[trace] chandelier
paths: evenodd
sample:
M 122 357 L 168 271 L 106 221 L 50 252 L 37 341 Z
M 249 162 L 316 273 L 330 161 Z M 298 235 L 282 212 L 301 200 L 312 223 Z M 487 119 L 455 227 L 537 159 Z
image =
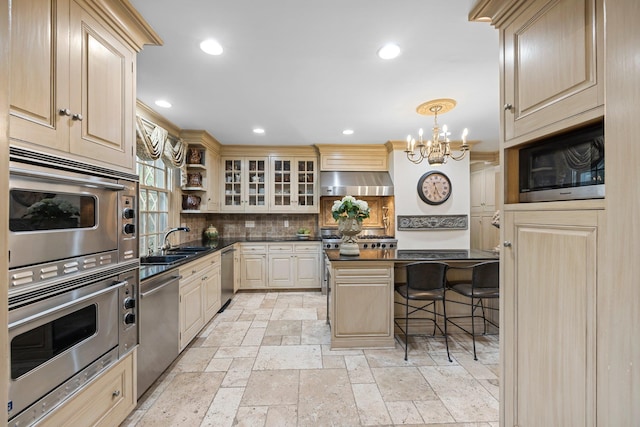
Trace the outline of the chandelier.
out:
M 466 139 L 469 131 L 465 128 L 462 133 L 462 144 L 460 148 L 460 154 L 456 155 L 452 154 L 450 145 L 450 141 L 448 137 L 449 133 L 446 125 L 443 125 L 441 129 L 438 124 L 438 114 L 443 114 L 453 109 L 456 105 L 456 100 L 444 98 L 429 101 L 417 106 L 416 111 L 422 115 L 434 115 L 434 125 L 432 129 L 432 139 L 423 142 L 423 128 L 419 129 L 419 140 L 417 141 L 409 135 L 407 138 L 407 147 L 405 151 L 407 155 L 408 160 L 416 164 L 420 164 L 425 157 L 430 165 L 441 165 L 447 162 L 449 157 L 455 160 L 462 160 L 470 149 Z

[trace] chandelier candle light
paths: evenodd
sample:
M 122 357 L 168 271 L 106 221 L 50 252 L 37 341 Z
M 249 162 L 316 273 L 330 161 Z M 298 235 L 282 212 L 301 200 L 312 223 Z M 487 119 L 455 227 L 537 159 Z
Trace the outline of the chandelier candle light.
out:
M 340 200 L 336 200 L 332 207 L 332 215 L 334 220 L 338 221 L 338 230 L 343 234 L 342 242 L 340 246 L 340 255 L 359 256 L 359 248 L 355 236 L 361 232 L 362 228 L 362 221 L 370 216 L 370 212 L 369 207 L 366 201 L 356 199 L 352 196 L 345 196 Z
M 470 148 L 467 141 L 468 130 L 465 128 L 462 133 L 462 144 L 460 148 L 461 153 L 456 156 L 451 153 L 450 141 L 448 137 L 449 133 L 446 124 L 440 129 L 437 119 L 439 114 L 443 114 L 453 109 L 456 105 L 456 100 L 444 98 L 429 101 L 417 106 L 416 111 L 422 115 L 434 115 L 434 125 L 432 129 L 432 138 L 425 143 L 423 140 L 423 128 L 419 129 L 419 140 L 416 145 L 416 140 L 409 135 L 407 138 L 407 146 L 406 151 L 408 160 L 416 164 L 420 164 L 425 157 L 430 165 L 441 165 L 447 162 L 447 158 L 450 157 L 454 160 L 459 160 L 463 159 Z

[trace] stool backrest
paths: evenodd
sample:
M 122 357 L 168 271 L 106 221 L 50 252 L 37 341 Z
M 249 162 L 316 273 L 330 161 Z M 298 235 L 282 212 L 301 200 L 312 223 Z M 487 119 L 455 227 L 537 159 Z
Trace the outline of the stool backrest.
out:
M 473 266 L 472 279 L 472 286 L 475 288 L 499 288 L 499 261 L 490 261 L 488 262 L 480 263 Z
M 418 290 L 428 290 L 444 288 L 446 282 L 445 278 L 448 265 L 444 263 L 436 262 L 418 262 L 406 265 L 407 283 L 408 288 Z

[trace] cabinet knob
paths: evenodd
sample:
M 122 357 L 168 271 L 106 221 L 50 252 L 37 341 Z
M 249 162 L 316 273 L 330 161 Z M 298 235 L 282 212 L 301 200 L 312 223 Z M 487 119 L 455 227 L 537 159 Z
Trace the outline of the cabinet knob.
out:
M 63 109 L 60 109 L 59 111 L 60 115 L 70 116 L 71 115 L 71 111 L 67 108 Z
M 80 114 L 74 114 L 72 117 L 72 119 L 77 121 L 81 121 L 83 120 L 83 116 Z
M 504 107 L 503 107 L 505 111 L 511 111 L 513 109 L 513 105 L 509 103 L 504 104 Z
M 117 390 L 112 392 L 112 397 L 117 398 L 115 397 L 119 397 L 121 393 L 120 390 Z
M 513 244 L 509 241 L 504 241 L 503 246 L 506 247 L 511 247 L 512 245 Z

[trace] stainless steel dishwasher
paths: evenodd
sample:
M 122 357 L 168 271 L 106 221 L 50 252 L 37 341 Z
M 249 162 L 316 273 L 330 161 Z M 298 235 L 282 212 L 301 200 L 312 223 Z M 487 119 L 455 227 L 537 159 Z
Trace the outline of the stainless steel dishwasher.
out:
M 224 311 L 229 304 L 234 294 L 234 254 L 235 250 L 232 245 L 221 250 L 221 301 L 222 305 L 219 311 L 219 313 Z
M 139 304 L 139 343 L 137 361 L 137 389 L 139 398 L 177 357 L 179 353 L 179 276 L 176 271 L 163 273 L 141 282 Z

